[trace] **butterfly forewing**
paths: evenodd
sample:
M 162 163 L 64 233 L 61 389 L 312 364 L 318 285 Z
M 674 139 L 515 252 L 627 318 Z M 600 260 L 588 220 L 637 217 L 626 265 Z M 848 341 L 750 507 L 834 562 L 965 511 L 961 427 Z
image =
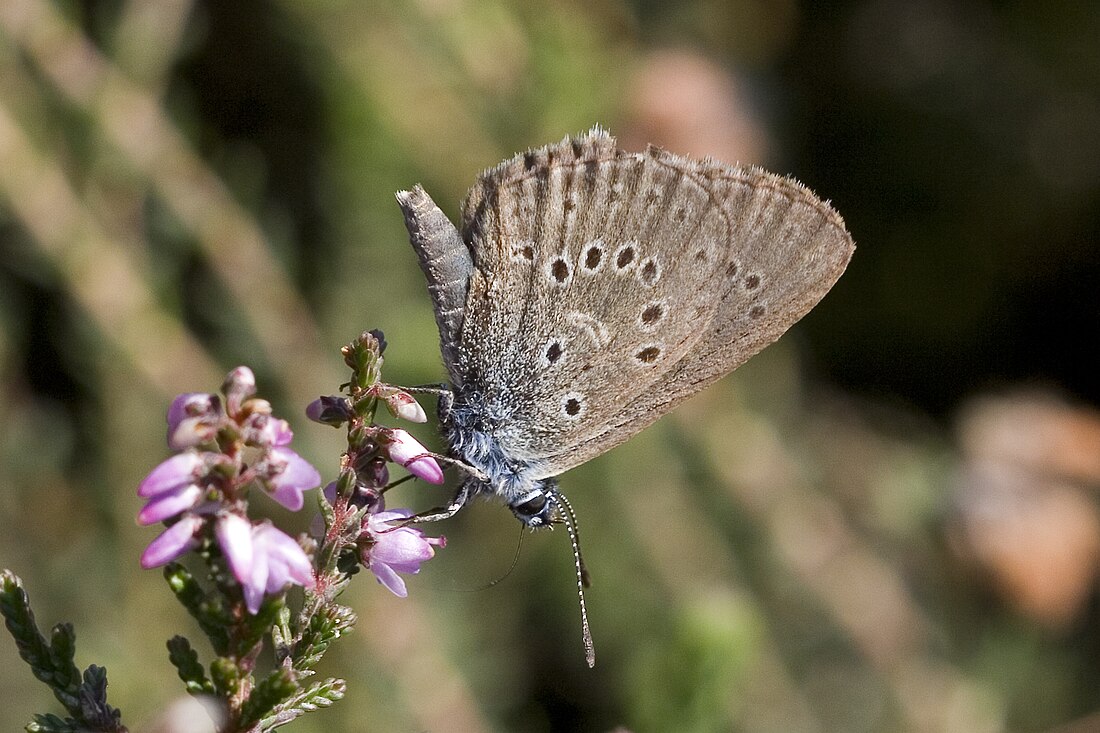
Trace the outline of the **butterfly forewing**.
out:
M 596 438 L 606 429 L 606 420 L 649 390 L 690 353 L 706 332 L 719 304 L 716 293 L 699 284 L 723 266 L 732 223 L 699 177 L 650 154 L 623 155 L 608 146 L 606 133 L 561 143 L 517 158 L 489 172 L 472 191 L 467 203 L 465 228 L 475 263 L 462 338 L 467 373 L 478 373 L 477 390 L 494 400 L 498 442 L 514 458 L 540 458 Z

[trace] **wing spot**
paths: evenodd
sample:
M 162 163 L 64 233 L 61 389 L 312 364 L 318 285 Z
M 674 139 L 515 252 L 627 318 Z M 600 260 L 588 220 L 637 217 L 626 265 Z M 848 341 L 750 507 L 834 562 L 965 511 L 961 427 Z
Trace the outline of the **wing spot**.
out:
M 655 258 L 648 258 L 643 263 L 639 274 L 639 278 L 643 284 L 651 287 L 656 284 L 660 277 L 660 269 Z
M 586 250 L 583 266 L 587 271 L 594 272 L 599 269 L 603 261 L 603 250 L 602 243 L 594 240 Z
M 686 207 L 680 206 L 675 209 L 673 215 L 673 219 L 676 223 L 681 224 L 686 220 L 687 216 L 687 212 Z
M 657 360 L 661 353 L 661 349 L 656 346 L 648 346 L 636 352 L 635 357 L 639 362 L 646 364 L 651 364 Z
M 564 418 L 568 420 L 573 421 L 580 419 L 584 414 L 586 407 L 583 394 L 575 392 L 571 392 L 563 395 L 561 403 L 561 413 Z
M 533 261 L 535 252 L 534 249 L 533 244 L 529 242 L 522 242 L 513 246 L 513 250 L 512 251 L 514 260 L 524 260 L 528 262 Z
M 560 340 L 554 339 L 545 347 L 544 354 L 544 358 L 547 365 L 551 366 L 556 364 L 562 359 L 565 354 L 564 348 Z
M 575 325 L 585 333 L 589 338 L 597 349 L 604 348 L 610 341 L 610 334 L 607 328 L 601 321 L 586 313 L 578 311 L 573 311 L 567 314 L 567 318 L 569 322 Z
M 739 270 L 739 265 L 735 262 L 730 262 L 727 266 L 726 271 L 726 275 L 731 278 L 736 277 Z
M 665 315 L 665 307 L 660 303 L 652 303 L 645 308 L 639 316 L 643 326 L 652 326 L 658 323 Z
M 569 264 L 562 258 L 560 257 L 551 262 L 550 273 L 552 277 L 558 284 L 566 284 L 570 278 L 570 269 Z
M 750 308 L 749 313 L 750 318 L 757 319 L 763 316 L 766 311 L 765 307 L 761 305 L 755 305 Z
M 626 269 L 632 265 L 636 258 L 636 250 L 634 244 L 628 243 L 619 248 L 616 254 L 616 258 L 615 262 L 617 269 L 622 270 Z
M 754 273 L 746 276 L 744 280 L 744 287 L 748 290 L 755 290 L 761 284 L 761 279 L 759 275 Z
M 701 248 L 696 251 L 694 256 L 696 261 L 705 263 L 708 260 L 709 256 L 706 248 Z

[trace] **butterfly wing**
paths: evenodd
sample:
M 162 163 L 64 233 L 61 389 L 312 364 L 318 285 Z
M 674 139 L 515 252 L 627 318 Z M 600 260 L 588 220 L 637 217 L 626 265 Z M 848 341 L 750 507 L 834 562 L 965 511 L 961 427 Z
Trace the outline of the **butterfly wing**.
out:
M 559 472 L 583 463 L 632 437 L 680 403 L 747 361 L 808 313 L 840 278 L 854 251 L 854 244 L 839 214 L 800 183 L 756 168 L 731 167 L 711 161 L 695 162 L 660 152 L 654 154 L 695 170 L 726 212 L 732 230 L 725 244 L 724 265 L 716 270 L 707 285 L 717 302 L 716 312 L 691 350 L 652 385 L 608 419 L 601 433 L 573 446 L 562 443 L 556 451 L 542 459 Z
M 608 134 L 599 130 L 518 156 L 481 175 L 463 206 L 463 237 L 474 259 L 455 365 L 468 399 L 475 398 L 506 455 L 544 466 L 545 475 L 556 475 L 626 440 L 676 404 L 739 365 L 776 338 L 815 305 L 842 272 L 853 247 L 838 215 L 799 184 L 761 171 L 690 160 L 654 149 L 633 155 L 619 151 Z
M 461 336 L 460 369 L 467 392 L 485 400 L 484 412 L 492 418 L 495 439 L 510 457 L 530 460 L 553 453 L 562 445 L 576 445 L 601 433 L 607 421 L 681 360 L 701 338 L 718 305 L 714 295 L 699 286 L 703 273 L 720 266 L 730 222 L 702 184 L 692 176 L 651 156 L 619 152 L 610 136 L 600 130 L 516 157 L 481 176 L 464 202 L 463 235 L 475 259 Z

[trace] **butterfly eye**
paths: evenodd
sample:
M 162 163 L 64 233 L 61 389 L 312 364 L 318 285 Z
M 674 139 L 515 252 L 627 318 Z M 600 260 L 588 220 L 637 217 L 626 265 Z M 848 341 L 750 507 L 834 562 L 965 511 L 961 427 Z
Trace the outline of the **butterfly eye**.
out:
M 540 491 L 521 503 L 513 505 L 512 508 L 517 514 L 528 516 L 534 516 L 539 514 L 545 507 L 547 503 L 547 498 L 545 494 Z

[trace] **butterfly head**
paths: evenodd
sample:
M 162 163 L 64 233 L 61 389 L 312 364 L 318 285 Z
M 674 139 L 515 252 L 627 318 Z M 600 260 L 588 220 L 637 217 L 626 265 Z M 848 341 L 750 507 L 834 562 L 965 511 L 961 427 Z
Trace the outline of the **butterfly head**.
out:
M 509 506 L 514 515 L 529 528 L 543 528 L 562 521 L 558 498 L 557 483 L 556 479 L 551 478 L 539 481 L 530 489 L 509 502 Z

